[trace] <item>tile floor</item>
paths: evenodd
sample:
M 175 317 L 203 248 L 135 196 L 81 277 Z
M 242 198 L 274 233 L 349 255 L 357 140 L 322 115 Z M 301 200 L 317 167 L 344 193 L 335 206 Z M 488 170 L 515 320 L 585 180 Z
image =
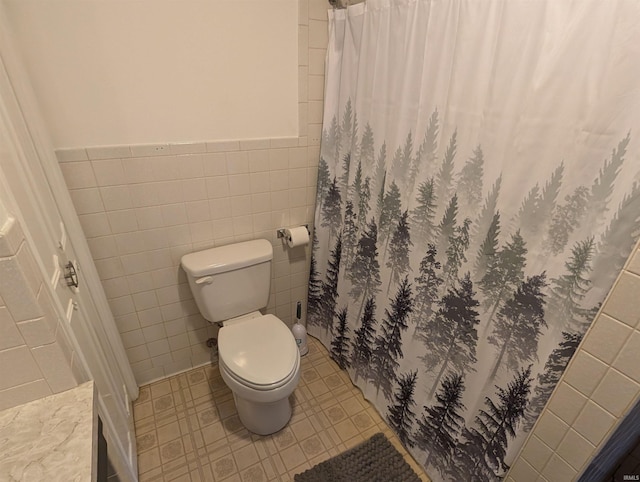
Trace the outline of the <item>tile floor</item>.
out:
M 302 370 L 300 382 L 292 398 L 293 414 L 291 421 L 282 431 L 269 436 L 260 436 L 248 432 L 239 421 L 231 393 L 220 376 L 217 366 L 206 366 L 142 387 L 134 408 L 140 481 L 220 481 L 231 482 L 292 481 L 295 475 L 365 440 L 377 432 L 384 432 L 424 481 L 430 481 L 422 470 L 404 449 L 377 412 L 363 397 L 359 389 L 353 386 L 347 374 L 338 368 L 319 341 L 309 337 L 309 354 L 302 358 Z

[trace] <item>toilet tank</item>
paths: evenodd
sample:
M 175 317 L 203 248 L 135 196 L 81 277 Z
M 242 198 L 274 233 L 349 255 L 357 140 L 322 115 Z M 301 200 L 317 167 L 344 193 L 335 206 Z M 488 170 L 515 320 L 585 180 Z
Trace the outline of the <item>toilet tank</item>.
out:
M 212 322 L 219 322 L 258 310 L 267 306 L 270 292 L 271 270 L 271 261 L 273 257 L 273 248 L 269 241 L 262 239 L 222 246 L 188 254 L 182 257 L 181 264 L 187 275 L 190 287 L 198 307 L 204 318 Z

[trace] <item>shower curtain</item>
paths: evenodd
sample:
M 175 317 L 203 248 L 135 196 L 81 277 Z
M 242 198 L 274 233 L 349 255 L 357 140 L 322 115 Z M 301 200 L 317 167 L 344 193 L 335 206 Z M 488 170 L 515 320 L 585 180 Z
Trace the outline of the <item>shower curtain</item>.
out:
M 619 0 L 369 0 L 346 9 L 330 11 L 324 114 L 308 302 L 308 330 L 326 345 L 336 363 L 347 372 L 434 480 L 495 480 L 506 473 L 630 252 L 640 231 L 640 82 L 640 2 Z

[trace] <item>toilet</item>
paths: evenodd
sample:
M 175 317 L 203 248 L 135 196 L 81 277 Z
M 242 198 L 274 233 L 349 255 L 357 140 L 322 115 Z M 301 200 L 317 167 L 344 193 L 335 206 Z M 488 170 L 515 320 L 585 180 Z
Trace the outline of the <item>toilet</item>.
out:
M 261 239 L 223 246 L 188 254 L 182 257 L 181 264 L 188 277 L 190 287 L 198 307 L 204 318 L 213 323 L 222 323 L 218 336 L 219 369 L 224 382 L 231 389 L 240 420 L 249 431 L 262 435 L 274 433 L 283 428 L 291 418 L 291 407 L 289 397 L 298 384 L 300 376 L 300 355 L 294 336 L 284 322 L 272 314 L 263 315 L 259 310 L 267 306 L 270 292 L 271 268 L 273 249 L 269 241 Z

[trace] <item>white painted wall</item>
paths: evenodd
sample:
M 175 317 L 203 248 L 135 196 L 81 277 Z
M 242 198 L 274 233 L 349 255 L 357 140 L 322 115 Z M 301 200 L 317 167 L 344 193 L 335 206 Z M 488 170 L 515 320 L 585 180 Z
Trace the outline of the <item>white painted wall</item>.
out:
M 15 34 L 16 44 L 21 53 L 56 148 L 86 146 L 298 136 L 298 1 L 293 0 L 3 0 Z

